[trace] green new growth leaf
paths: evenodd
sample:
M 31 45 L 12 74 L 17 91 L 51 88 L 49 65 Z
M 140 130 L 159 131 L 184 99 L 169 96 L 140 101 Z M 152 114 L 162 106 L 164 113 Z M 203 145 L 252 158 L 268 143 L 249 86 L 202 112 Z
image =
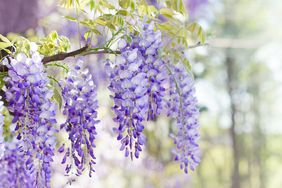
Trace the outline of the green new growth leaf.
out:
M 176 11 L 177 12 L 178 12 L 184 15 L 187 15 L 186 12 L 185 6 L 183 2 L 183 0 L 167 0 L 166 3 L 167 7 Z
M 0 42 L 0 50 L 4 49 L 11 46 L 13 45 L 8 43 L 2 42 Z
M 2 113 L 4 117 L 3 135 L 3 136 L 5 139 L 5 141 L 9 141 L 7 140 L 9 139 L 13 136 L 12 135 L 10 127 L 11 123 L 12 125 L 13 116 L 12 116 L 7 108 L 8 107 L 4 107 Z
M 60 109 L 62 106 L 62 99 L 61 94 L 56 87 L 54 87 L 53 94 L 53 98 L 58 104 Z
M 40 39 L 38 47 L 39 47 L 38 50 L 42 55 L 46 55 L 48 56 L 53 55 L 59 53 L 66 52 L 70 47 L 70 42 L 68 38 L 64 36 L 59 36 L 56 31 L 52 32 L 47 36 L 44 38 Z
M 2 41 L 6 43 L 10 43 L 11 44 L 10 40 L 2 35 L 0 33 L 0 41 Z
M 184 64 L 188 71 L 191 71 L 192 68 L 190 63 L 188 59 L 186 58 L 184 58 L 182 62 Z
M 130 14 L 125 10 L 119 10 L 116 14 L 118 15 L 127 16 Z
M 114 6 L 108 2 L 104 0 L 100 1 L 99 0 L 99 4 L 102 6 L 112 10 L 115 9 L 115 6 Z
M 59 85 L 60 87 L 60 85 L 57 79 L 51 76 L 48 76 L 48 77 L 50 80 L 50 85 L 53 90 L 53 94 L 52 99 L 58 103 L 60 109 L 62 106 L 62 100 L 61 93 L 58 88 Z
M 160 14 L 161 14 L 169 18 L 172 18 L 174 14 L 172 10 L 167 8 L 162 8 L 159 10 Z
M 90 35 L 92 32 L 93 31 L 89 30 L 84 33 L 84 38 L 86 42 L 90 36 Z
M 72 8 L 73 6 L 73 0 L 60 0 L 60 5 L 61 5 L 66 8 Z
M 114 30 L 117 28 L 111 23 L 109 21 L 106 25 L 109 29 Z
M 4 51 L 9 54 L 12 52 L 8 49 L 6 48 L 13 46 L 13 42 L 12 44 L 9 39 L 0 34 L 0 50 L 4 50 Z M 2 57 L 1 58 L 1 53 L 0 56 L 0 61 Z
M 96 23 L 100 25 L 105 26 L 107 25 L 107 22 L 101 17 L 96 19 L 95 18 L 94 23 Z
M 55 31 L 54 31 L 49 34 L 49 35 L 52 40 L 55 41 L 58 39 L 58 33 Z
M 94 0 L 90 0 L 89 5 L 91 11 L 94 9 L 95 5 L 95 1 Z
M 145 17 L 152 18 L 156 16 L 158 12 L 156 8 L 155 7 L 151 5 L 149 6 L 146 3 L 138 5 L 138 14 L 142 17 L 147 16 Z
M 122 6 L 122 8 L 127 9 L 131 4 L 131 0 L 119 0 L 119 4 L 121 8 Z
M 206 37 L 205 32 L 204 32 L 202 27 L 197 23 L 193 23 L 189 25 L 188 25 L 187 29 L 193 34 L 197 36 L 197 37 L 200 41 L 201 43 L 205 43 Z
M 85 0 L 60 0 L 59 4 L 66 8 L 72 8 L 76 6 L 81 9 L 82 7 L 82 1 L 84 4 Z
M 77 18 L 76 18 L 69 16 L 63 16 L 68 20 L 73 22 L 77 22 L 78 21 Z

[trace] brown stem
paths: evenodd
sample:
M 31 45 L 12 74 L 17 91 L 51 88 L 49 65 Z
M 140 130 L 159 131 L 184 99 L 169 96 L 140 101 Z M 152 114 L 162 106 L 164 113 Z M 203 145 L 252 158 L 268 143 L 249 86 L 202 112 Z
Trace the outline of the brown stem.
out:
M 89 46 L 87 45 L 83 47 L 74 51 L 62 53 L 57 54 L 50 56 L 45 56 L 42 60 L 43 64 L 47 64 L 50 62 L 57 61 L 61 61 L 69 57 L 74 57 L 80 55 L 84 55 L 82 56 L 93 54 L 119 54 L 122 52 L 118 51 L 114 51 L 110 49 L 104 48 L 106 49 L 101 48 L 100 50 L 99 48 L 93 49 L 89 48 Z M 1 72 L 5 72 L 8 71 L 7 67 L 4 65 L 0 65 L 0 70 Z
M 65 59 L 69 57 L 73 57 L 78 55 L 84 52 L 88 49 L 88 45 L 85 46 L 77 50 L 71 52 L 65 53 L 61 53 L 50 56 L 47 56 L 42 59 L 43 64 L 46 64 L 53 61 L 60 61 Z
M 120 51 L 114 51 L 110 49 L 104 48 L 106 49 L 100 49 L 98 48 L 94 49 L 90 49 L 89 50 L 88 45 L 85 46 L 77 50 L 71 52 L 65 53 L 61 53 L 50 56 L 47 56 L 42 59 L 43 63 L 46 64 L 53 61 L 60 61 L 65 59 L 69 57 L 73 57 L 79 55 L 83 55 L 98 54 L 105 54 L 103 53 L 112 54 L 120 54 Z

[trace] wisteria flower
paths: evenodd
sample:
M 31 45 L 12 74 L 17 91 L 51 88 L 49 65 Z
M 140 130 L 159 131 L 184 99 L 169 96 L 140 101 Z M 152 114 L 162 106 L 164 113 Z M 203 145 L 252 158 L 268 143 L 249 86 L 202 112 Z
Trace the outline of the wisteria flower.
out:
M 168 112 L 168 116 L 176 119 L 177 129 L 177 133 L 174 135 L 172 135 L 176 147 L 173 152 L 175 155 L 175 160 L 180 161 L 181 165 L 179 166 L 187 173 L 188 171 L 188 167 L 193 171 L 200 161 L 200 155 L 199 146 L 197 142 L 199 138 L 199 133 L 198 129 L 199 125 L 198 117 L 199 115 L 199 111 L 197 107 L 197 100 L 195 96 L 195 91 L 193 79 L 191 77 L 188 73 L 184 65 L 180 63 L 176 65 L 171 64 L 169 67 L 170 73 L 170 84 L 169 93 Z
M 64 109 L 63 114 L 66 115 L 67 119 L 65 123 L 61 125 L 61 129 L 65 129 L 68 133 L 69 137 L 68 138 L 71 142 L 71 146 L 65 149 L 65 143 L 59 148 L 59 152 L 65 152 L 64 157 L 62 161 L 63 164 L 67 162 L 68 158 L 70 163 L 66 167 L 66 172 L 69 173 L 72 167 L 72 162 L 73 160 L 77 170 L 76 175 L 80 176 L 85 167 L 86 162 L 89 167 L 89 176 L 91 176 L 91 173 L 95 171 L 93 166 L 95 162 L 94 148 L 96 147 L 94 142 L 96 137 L 96 126 L 99 121 L 97 119 L 97 111 L 98 105 L 96 87 L 93 80 L 92 76 L 89 72 L 89 70 L 80 66 L 79 65 L 83 64 L 80 60 L 77 66 L 76 66 L 69 72 L 67 76 L 66 81 L 62 83 L 63 87 L 62 95 L 64 100 Z
M 145 137 L 142 132 L 144 128 L 144 122 L 150 120 L 155 119 L 161 112 L 163 104 L 163 99 L 165 92 L 163 85 L 165 78 L 166 70 L 164 66 L 164 62 L 160 59 L 159 53 L 159 49 L 161 45 L 161 32 L 153 30 L 155 27 L 153 22 L 149 24 L 142 24 L 142 29 L 139 35 L 132 35 L 132 42 L 128 43 L 123 38 L 119 43 L 119 48 L 121 52 L 121 55 L 117 57 L 112 66 L 109 60 L 106 64 L 106 68 L 110 74 L 110 84 L 109 89 L 113 93 L 112 97 L 115 103 L 113 110 L 116 116 L 113 120 L 119 124 L 118 128 L 114 128 L 114 130 L 118 135 L 117 139 L 122 141 L 120 150 L 125 150 L 125 156 L 131 156 L 131 160 L 134 155 L 137 159 L 142 150 L 141 146 L 145 144 Z
M 33 185 L 40 187 L 50 187 L 51 171 L 51 163 L 53 159 L 56 141 L 54 135 L 56 131 L 55 127 L 56 121 L 55 117 L 56 113 L 56 105 L 50 100 L 54 93 L 48 87 L 49 80 L 44 70 L 41 56 L 36 52 L 32 52 L 30 58 L 23 54 L 19 54 L 15 59 L 11 59 L 11 63 L 8 65 L 8 75 L 5 79 L 6 83 L 6 98 L 9 104 L 8 108 L 14 117 L 12 123 L 16 125 L 15 131 L 17 132 L 17 139 L 21 141 L 17 145 L 17 149 L 24 153 L 23 158 L 25 161 L 25 166 L 29 173 L 31 178 L 27 181 L 33 181 Z

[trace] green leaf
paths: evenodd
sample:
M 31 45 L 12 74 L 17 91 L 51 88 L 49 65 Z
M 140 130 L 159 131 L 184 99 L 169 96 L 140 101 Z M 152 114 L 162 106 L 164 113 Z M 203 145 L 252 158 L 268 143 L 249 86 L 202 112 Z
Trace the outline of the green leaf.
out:
M 91 31 L 98 35 L 102 35 L 100 31 L 96 29 L 92 28 Z
M 84 35 L 84 39 L 87 41 L 89 37 L 92 32 L 93 31 L 89 30 L 85 32 Z
M 91 11 L 94 9 L 95 5 L 95 1 L 94 0 L 90 0 L 89 5 Z
M 54 41 L 58 39 L 58 33 L 55 31 L 52 32 L 48 35 L 50 36 L 53 41 L 54 39 Z
M 10 53 L 10 50 L 6 49 L 7 48 L 11 46 L 13 46 L 13 44 L 8 40 L 10 39 L 8 39 L 2 35 L 0 33 L 0 50 L 4 50 L 8 53 Z
M 174 14 L 172 10 L 167 8 L 162 8 L 159 10 L 160 14 L 161 14 L 169 18 L 172 18 Z
M 152 15 L 153 14 L 157 13 L 159 11 L 154 7 L 156 6 L 151 5 L 147 7 L 148 13 Z
M 114 25 L 112 23 L 108 22 L 106 25 L 107 27 L 113 30 L 115 30 L 116 29 Z
M 189 25 L 188 25 L 187 29 L 193 34 L 195 34 L 200 41 L 201 43 L 205 43 L 206 37 L 206 35 L 202 27 L 197 23 L 193 23 Z
M 113 5 L 106 1 L 103 0 L 99 2 L 101 6 L 103 6 L 109 9 L 115 9 L 115 7 Z
M 69 16 L 65 16 L 63 17 L 70 21 L 75 22 L 79 21 L 76 19 L 78 18 L 76 18 Z
M 70 48 L 70 42 L 68 38 L 64 36 L 59 36 L 57 32 L 53 31 L 55 32 L 52 32 L 46 37 L 39 40 L 38 44 L 38 51 L 41 53 L 39 54 L 50 56 L 48 55 L 53 55 L 58 53 L 65 52 Z
M 4 49 L 13 45 L 9 44 L 11 43 L 0 42 L 0 49 Z
M 132 37 L 128 35 L 126 35 L 125 38 L 127 42 L 127 43 L 131 44 L 132 40 Z
M 170 1 L 166 1 L 167 7 L 168 7 L 184 15 L 186 14 L 185 6 L 183 2 L 183 0 L 168 0 Z
M 58 104 L 60 109 L 62 106 L 62 99 L 61 94 L 56 87 L 54 87 L 53 94 L 53 98 Z
M 121 16 L 117 16 L 119 15 L 115 16 L 114 15 L 112 22 L 110 22 L 114 25 L 116 25 L 123 26 L 124 24 L 124 18 Z
M 120 15 L 126 16 L 130 14 L 125 10 L 120 10 L 115 14 Z
M 12 137 L 12 135 L 11 131 L 10 126 L 12 123 L 13 117 L 10 113 L 8 109 L 5 107 L 4 106 L 2 113 L 4 117 L 3 133 L 3 136 L 6 142 L 7 141 Z
M 191 69 L 191 65 L 188 59 L 186 58 L 184 58 L 182 62 L 183 62 L 183 63 L 186 67 L 188 70 L 189 72 Z
M 122 6 L 122 8 L 127 9 L 131 4 L 131 0 L 119 0 L 119 4 L 121 8 Z
M 77 3 L 78 7 L 81 7 L 79 0 L 76 0 L 76 5 Z
M 2 35 L 0 33 L 0 40 L 1 40 L 6 43 L 12 43 L 8 40 L 10 39 L 8 39 Z
M 173 30 L 173 26 L 168 22 L 165 23 L 159 24 L 157 24 L 157 27 L 162 30 L 170 31 Z
M 79 23 L 83 25 L 88 27 L 92 27 L 94 23 L 90 20 L 89 19 L 85 19 L 79 22 Z
M 145 5 L 139 5 L 138 8 L 138 14 L 143 17 L 144 16 L 147 14 L 147 9 Z
M 134 10 L 135 10 L 135 8 L 136 6 L 134 1 L 132 1 L 130 5 L 131 9 Z
M 60 0 L 60 3 L 63 7 L 68 8 L 72 8 L 73 6 L 73 0 Z
M 62 99 L 61 92 L 59 91 L 57 86 L 60 86 L 58 80 L 55 78 L 51 76 L 48 76 L 48 77 L 50 80 L 50 87 L 53 88 L 53 94 L 52 99 L 56 101 L 58 104 L 60 109 L 62 106 Z M 54 63 L 53 65 L 55 65 Z
M 94 20 L 94 22 L 100 25 L 104 26 L 108 25 L 106 24 L 108 23 L 101 18 L 96 18 L 98 19 Z

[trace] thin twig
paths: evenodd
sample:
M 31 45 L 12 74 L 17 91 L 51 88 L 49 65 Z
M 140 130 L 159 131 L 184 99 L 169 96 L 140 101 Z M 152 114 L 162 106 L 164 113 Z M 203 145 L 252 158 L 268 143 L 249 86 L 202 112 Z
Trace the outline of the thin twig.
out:
M 209 46 L 209 43 L 199 43 L 201 42 L 197 43 L 198 44 L 188 46 L 188 49 L 191 49 L 196 48 L 202 46 Z

